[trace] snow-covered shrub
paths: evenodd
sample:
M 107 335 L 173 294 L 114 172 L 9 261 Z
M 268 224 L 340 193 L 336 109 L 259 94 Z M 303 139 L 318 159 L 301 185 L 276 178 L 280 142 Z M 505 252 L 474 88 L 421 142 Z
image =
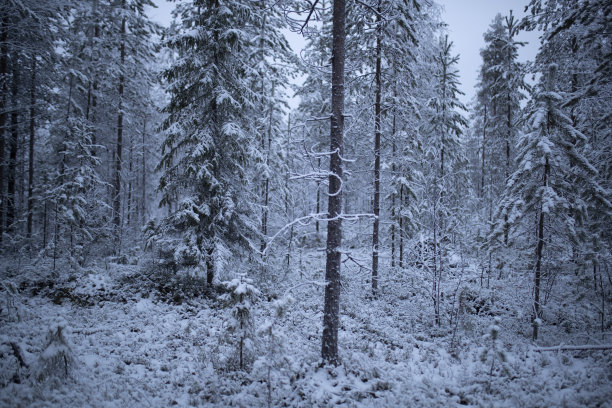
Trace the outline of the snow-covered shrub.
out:
M 136 273 L 123 276 L 120 283 L 123 293 L 127 292 L 134 296 L 143 297 L 151 297 L 162 301 L 177 304 L 181 304 L 184 300 L 194 298 L 212 296 L 216 288 L 207 285 L 206 278 L 195 269 L 189 268 L 178 271 L 154 260 L 141 262 L 142 265 Z
M 286 337 L 279 324 L 281 320 L 285 315 L 287 310 L 293 302 L 293 298 L 289 295 L 273 302 L 272 307 L 273 311 L 273 315 L 271 319 L 267 319 L 257 330 L 258 338 L 262 340 L 263 344 L 263 352 L 254 364 L 254 374 L 256 378 L 263 379 L 266 385 L 267 403 L 269 408 L 272 404 L 272 390 L 278 388 L 278 384 L 285 379 L 289 380 L 289 376 L 286 372 L 290 366 L 291 362 L 288 357 L 285 349 Z
M 18 291 L 16 286 L 12 282 L 6 281 L 8 282 L 3 282 L 1 288 L 4 293 L 4 304 L 2 308 L 2 314 L 6 314 L 6 316 L 8 321 L 21 321 L 21 313 L 18 301 Z
M 46 339 L 46 345 L 39 356 L 38 365 L 35 376 L 36 380 L 41 382 L 51 378 L 62 379 L 68 378 L 75 362 L 72 350 L 67 341 L 64 335 L 65 324 L 59 322 L 55 327 L 49 330 Z
M 6 336 L 0 336 L 0 387 L 5 387 L 9 382 L 20 383 L 27 372 L 28 367 L 20 345 L 16 342 L 12 341 Z
M 238 367 L 242 370 L 252 358 L 254 333 L 253 326 L 253 303 L 261 293 L 253 284 L 252 279 L 246 277 L 246 274 L 239 274 L 239 277 L 223 283 L 229 294 L 223 295 L 223 299 L 227 300 L 231 303 L 232 307 L 231 313 L 232 319 L 226 327 L 229 341 L 237 346 L 238 358 Z

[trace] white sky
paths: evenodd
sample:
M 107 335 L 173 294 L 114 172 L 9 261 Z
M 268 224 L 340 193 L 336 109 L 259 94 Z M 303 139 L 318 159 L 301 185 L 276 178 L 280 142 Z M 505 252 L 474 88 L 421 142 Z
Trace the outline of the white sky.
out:
M 528 0 L 435 0 L 444 7 L 443 19 L 448 25 L 449 37 L 454 44 L 454 54 L 459 54 L 460 58 L 458 66 L 460 72 L 461 90 L 467 95 L 460 97 L 465 104 L 469 103 L 475 94 L 475 87 L 481 60 L 479 52 L 484 45 L 483 35 L 498 12 L 506 16 L 511 8 L 515 17 L 520 18 L 524 16 L 523 9 Z M 530 42 L 519 50 L 519 61 L 534 60 L 538 47 L 538 32 L 521 32 L 517 40 Z M 164 0 L 154 0 L 158 8 L 149 10 L 149 14 L 153 20 L 165 26 L 169 26 L 171 19 L 171 12 L 177 3 Z M 299 53 L 304 44 L 303 40 L 298 34 L 285 32 L 293 50 Z M 290 101 L 290 105 L 294 105 L 296 101 Z

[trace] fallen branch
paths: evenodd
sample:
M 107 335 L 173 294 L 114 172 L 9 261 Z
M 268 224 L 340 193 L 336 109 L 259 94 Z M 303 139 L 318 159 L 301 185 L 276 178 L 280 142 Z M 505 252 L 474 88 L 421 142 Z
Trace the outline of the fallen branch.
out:
M 548 347 L 541 347 L 533 350 L 537 352 L 558 351 L 579 351 L 602 350 L 607 350 L 612 349 L 612 343 L 607 345 L 563 345 Z

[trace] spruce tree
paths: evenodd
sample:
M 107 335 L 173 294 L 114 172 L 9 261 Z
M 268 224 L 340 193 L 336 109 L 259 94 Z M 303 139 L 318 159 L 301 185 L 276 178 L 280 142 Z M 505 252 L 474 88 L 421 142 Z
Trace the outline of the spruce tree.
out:
M 256 150 L 252 124 L 256 102 L 253 91 L 249 86 L 258 74 L 248 61 L 253 25 L 253 3 L 236 1 L 229 2 L 197 0 L 178 4 L 174 14 L 180 19 L 180 27 L 168 38 L 167 46 L 178 54 L 177 59 L 164 73 L 171 99 L 164 111 L 169 115 L 163 126 L 166 137 L 162 145 L 162 158 L 158 167 L 162 172 L 159 187 L 162 197 L 160 205 L 168 207 L 169 215 L 161 222 L 158 237 L 165 240 L 167 253 L 177 267 L 192 266 L 206 268 L 208 285 L 213 283 L 215 272 L 215 251 L 219 246 L 230 247 L 239 242 L 244 243 L 257 227 L 252 220 L 253 211 L 245 183 L 247 179 L 247 166 L 252 163 Z
M 587 216 L 588 206 L 597 205 L 610 211 L 612 207 L 606 192 L 596 181 L 597 171 L 575 146 L 587 138 L 573 126 L 571 120 L 562 109 L 564 101 L 558 90 L 556 79 L 558 66 L 552 63 L 543 76 L 535 91 L 532 102 L 527 110 L 528 131 L 519 139 L 517 160 L 518 166 L 508 182 L 507 190 L 497 211 L 496 222 L 489 239 L 500 241 L 504 235 L 504 220 L 501 214 L 508 214 L 508 221 L 513 225 L 529 225 L 536 219 L 535 247 L 532 254 L 534 276 L 533 325 L 533 338 L 537 340 L 542 307 L 540 294 L 542 275 L 546 263 L 558 265 L 564 261 L 564 251 L 560 250 L 569 244 L 581 242 L 579 228 Z M 547 250 L 546 243 L 557 248 L 553 250 Z

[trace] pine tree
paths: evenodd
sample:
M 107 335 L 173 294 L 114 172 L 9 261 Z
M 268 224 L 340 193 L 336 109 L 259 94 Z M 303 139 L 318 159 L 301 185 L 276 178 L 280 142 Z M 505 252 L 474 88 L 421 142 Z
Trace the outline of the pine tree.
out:
M 342 158 L 343 152 L 344 112 L 344 80 L 345 46 L 346 34 L 345 30 L 346 8 L 345 0 L 333 0 L 332 57 L 331 121 L 330 138 L 330 165 L 327 238 L 326 252 L 325 295 L 321 357 L 324 362 L 335 365 L 339 364 L 338 347 L 339 312 L 340 296 L 340 268 L 341 254 L 340 249 L 342 238 L 342 191 L 343 169 Z

